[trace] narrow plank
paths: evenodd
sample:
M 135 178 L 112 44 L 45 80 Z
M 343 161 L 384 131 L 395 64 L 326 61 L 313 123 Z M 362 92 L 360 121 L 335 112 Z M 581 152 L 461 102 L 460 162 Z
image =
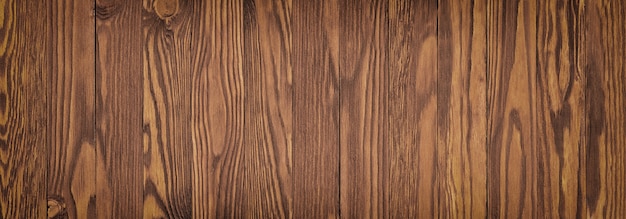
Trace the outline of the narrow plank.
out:
M 96 190 L 97 204 L 96 208 L 97 218 L 139 218 L 143 216 L 143 165 L 142 142 L 142 43 L 141 24 L 142 6 L 140 1 L 118 1 L 96 0 L 96 7 L 96 111 Z
M 201 16 L 204 12 L 201 1 L 154 0 L 144 1 L 142 25 L 143 39 L 142 43 L 143 73 L 143 177 L 143 218 L 192 218 L 192 170 L 191 129 L 189 122 L 191 118 L 191 90 L 193 73 L 199 71 L 202 56 L 198 56 L 197 46 L 203 43 L 203 36 L 197 33 L 203 23 L 196 21 L 195 17 Z
M 537 1 L 537 79 L 536 86 L 537 91 L 535 111 L 537 112 L 536 118 L 537 132 L 536 158 L 537 186 L 537 204 L 538 218 L 575 218 L 579 208 L 578 203 L 581 182 L 579 181 L 580 165 L 580 148 L 584 146 L 585 88 L 584 81 L 585 77 L 578 69 L 578 55 L 580 44 L 580 14 L 583 8 L 579 1 L 553 0 Z
M 387 145 L 383 153 L 384 188 L 385 217 L 396 218 L 438 218 L 437 212 L 439 201 L 439 194 L 437 162 L 437 41 L 437 0 L 424 1 L 392 0 L 389 3 L 389 38 L 390 42 L 387 104 L 388 108 L 388 134 Z
M 626 41 L 624 37 L 626 33 L 626 3 L 618 0 L 592 0 L 587 2 L 584 20 L 584 29 L 585 41 L 582 58 L 586 79 L 586 106 L 587 120 L 586 129 L 587 135 L 584 160 L 580 162 L 585 166 L 583 177 L 586 187 L 582 197 L 585 210 L 579 215 L 583 217 L 600 218 L 621 218 L 626 217 L 626 184 L 626 164 L 623 160 L 626 156 L 626 115 L 624 109 L 626 102 L 626 63 Z
M 366 1 L 348 0 L 341 0 L 340 5 L 340 49 L 341 56 L 339 61 L 340 69 L 340 115 L 341 146 L 340 151 L 341 195 L 341 216 L 347 218 L 369 218 L 382 217 L 384 200 L 382 183 L 383 175 L 381 171 L 386 134 L 385 130 L 387 110 L 385 103 L 387 83 L 388 27 L 388 0 L 370 0 Z
M 488 216 L 493 217 L 521 218 L 537 217 L 538 208 L 537 197 L 537 186 L 537 176 L 538 162 L 536 141 L 537 137 L 536 82 L 537 69 L 536 58 L 536 8 L 537 4 L 535 0 L 520 0 L 516 1 L 489 1 L 487 16 L 488 62 L 487 83 L 488 87 L 487 100 L 487 137 L 488 149 L 487 166 L 488 178 L 487 182 L 488 194 Z
M 0 218 L 42 218 L 46 216 L 46 172 L 47 152 L 48 128 L 49 78 L 51 74 L 49 64 L 52 47 L 49 32 L 51 26 L 49 22 L 51 15 L 48 10 L 50 6 L 49 1 L 26 1 L 0 0 Z
M 291 2 L 274 0 L 243 0 L 243 63 L 244 111 L 243 144 L 240 167 L 242 170 L 235 183 L 241 188 L 241 192 L 247 197 L 237 203 L 245 217 L 262 218 L 286 218 L 291 216 L 292 189 L 291 182 L 291 141 L 292 105 L 290 57 L 291 38 L 289 18 L 290 14 Z
M 437 49 L 438 79 L 437 104 L 438 120 L 438 168 L 441 200 L 439 208 L 440 216 L 448 218 L 485 218 L 487 213 L 487 172 L 486 161 L 487 157 L 486 138 L 486 75 L 487 66 L 486 51 L 486 12 L 487 0 L 439 0 Z
M 196 55 L 202 57 L 198 65 L 199 71 L 194 71 L 192 86 L 192 101 L 191 118 L 193 154 L 192 199 L 193 209 L 192 218 L 224 218 L 243 217 L 246 212 L 240 204 L 248 196 L 244 192 L 246 188 L 241 188 L 242 184 L 237 183 L 246 180 L 244 171 L 249 171 L 242 168 L 242 152 L 245 148 L 243 144 L 244 132 L 244 90 L 242 64 L 243 48 L 243 6 L 242 1 L 207 1 L 201 8 L 204 12 L 200 17 L 200 29 L 195 33 L 203 37 L 200 45 L 192 45 L 198 48 Z
M 52 45 L 51 76 L 49 140 L 47 178 L 47 191 L 49 200 L 53 201 L 48 212 L 48 217 L 87 218 L 95 218 L 96 210 L 96 180 L 95 110 L 95 20 L 93 12 L 94 1 L 86 0 L 80 1 L 56 0 L 51 2 L 51 39 Z
M 339 217 L 339 119 L 339 6 L 337 0 L 325 0 L 323 1 L 294 1 L 292 16 L 293 26 L 293 48 L 291 56 L 293 65 L 293 130 L 294 134 L 293 147 L 293 218 L 334 218 Z

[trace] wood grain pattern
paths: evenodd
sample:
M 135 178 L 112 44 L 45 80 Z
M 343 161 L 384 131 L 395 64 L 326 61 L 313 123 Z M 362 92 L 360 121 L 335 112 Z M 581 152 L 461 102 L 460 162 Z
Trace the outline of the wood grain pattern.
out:
M 439 0 L 437 51 L 438 76 L 437 107 L 438 117 L 437 121 L 438 127 L 438 172 L 440 191 L 440 216 L 447 218 L 485 218 L 487 211 L 487 171 L 486 160 L 487 156 L 486 139 L 486 88 L 487 65 L 486 52 L 486 12 L 487 1 L 479 0 L 470 1 L 466 0 Z
M 257 0 L 244 0 L 243 5 L 243 51 L 245 55 L 243 59 L 244 85 L 244 135 L 241 162 L 242 174 L 237 182 L 242 188 L 241 193 L 246 194 L 247 198 L 239 204 L 247 217 L 262 218 L 286 218 L 291 216 L 292 212 L 291 206 L 292 198 L 291 164 L 292 148 L 291 135 L 292 101 L 291 88 L 292 78 L 290 66 L 290 15 L 291 2 L 285 1 Z
M 538 205 L 536 201 L 537 189 L 537 149 L 536 140 L 538 136 L 537 128 L 536 91 L 537 72 L 536 53 L 536 24 L 537 4 L 535 0 L 521 0 L 517 1 L 488 1 L 488 71 L 487 84 L 488 88 L 487 101 L 488 112 L 487 121 L 488 154 L 487 163 L 488 178 L 487 182 L 489 217 L 502 217 L 521 218 L 537 217 Z
M 143 187 L 142 114 L 142 48 L 141 19 L 142 6 L 140 1 L 119 1 L 97 0 L 95 9 L 96 17 L 96 142 L 96 175 L 97 218 L 140 218 L 143 214 Z
M 339 156 L 339 73 L 339 6 L 337 0 L 324 0 L 322 1 L 294 1 L 292 14 L 293 34 L 292 42 L 293 48 L 291 56 L 293 65 L 293 130 L 294 134 L 293 147 L 293 218 L 334 218 L 339 217 Z
M 48 1 L 26 1 L 0 0 L 0 218 L 43 218 L 46 214 L 46 172 L 45 168 L 47 160 L 48 120 L 49 84 L 50 70 L 48 53 L 52 52 L 50 36 L 50 24 L 47 19 L 50 5 Z
M 143 218 L 192 218 L 192 160 L 188 159 L 192 156 L 191 131 L 191 89 L 193 73 L 200 70 L 203 56 L 198 56 L 196 46 L 202 43 L 202 35 L 193 33 L 199 30 L 202 23 L 192 22 L 193 18 L 203 13 L 200 1 L 156 0 L 148 0 L 143 2 L 142 34 L 143 80 L 143 172 L 144 179 L 143 202 Z
M 439 194 L 437 162 L 437 34 L 437 1 L 433 0 L 425 1 L 389 0 L 389 37 L 390 43 L 389 60 L 389 87 L 387 104 L 389 108 L 388 133 L 387 145 L 384 152 L 384 169 L 385 175 L 384 182 L 385 217 L 398 218 L 436 218 L 440 195 Z
M 51 36 L 50 40 L 52 44 L 51 59 L 49 118 L 49 140 L 47 178 L 47 192 L 50 199 L 62 199 L 61 205 L 65 205 L 65 209 L 59 209 L 57 213 L 52 210 L 48 211 L 48 217 L 65 218 L 95 218 L 96 210 L 96 181 L 95 111 L 95 23 L 93 11 L 94 0 L 78 1 L 56 0 L 51 2 L 50 8 Z
M 576 218 L 580 208 L 578 200 L 581 189 L 580 172 L 580 159 L 583 155 L 580 149 L 584 143 L 585 101 L 584 91 L 585 75 L 579 70 L 580 34 L 580 17 L 583 7 L 578 1 L 549 0 L 551 1 L 537 1 L 537 72 L 536 85 L 537 92 L 535 109 L 537 130 L 535 154 L 536 158 L 537 186 L 536 203 L 538 217 L 555 218 Z
M 201 51 L 196 54 L 203 57 L 204 64 L 200 64 L 200 71 L 194 72 L 192 88 L 192 108 L 191 115 L 193 154 L 193 191 L 192 198 L 194 218 L 219 218 L 242 217 L 244 213 L 239 204 L 240 198 L 247 197 L 238 183 L 243 172 L 241 168 L 244 132 L 244 91 L 242 63 L 243 43 L 243 1 L 207 1 L 203 8 L 205 12 L 199 20 L 206 23 L 201 24 L 198 32 L 202 37 L 202 43 L 196 46 Z
M 340 2 L 340 62 L 340 86 L 341 96 L 340 123 L 341 145 L 340 149 L 341 205 L 341 216 L 345 218 L 369 218 L 382 217 L 383 211 L 383 170 L 383 152 L 387 135 L 386 121 L 388 108 L 386 104 L 388 57 L 388 0 L 371 0 L 365 1 L 345 0 Z
M 585 90 L 587 119 L 585 128 L 587 134 L 586 144 L 583 149 L 585 153 L 581 163 L 584 167 L 583 176 L 585 184 L 584 192 L 579 199 L 585 207 L 581 217 L 606 218 L 618 218 L 626 216 L 626 193 L 624 189 L 626 180 L 626 165 L 624 161 L 626 157 L 626 117 L 624 109 L 626 102 L 626 67 L 624 60 L 626 60 L 626 41 L 623 37 L 626 33 L 626 5 L 623 1 L 611 0 L 591 0 L 586 2 L 586 7 L 584 19 L 584 41 L 583 68 L 586 74 L 586 83 Z
M 626 218 L 626 116 L 623 107 L 626 102 L 626 4 L 619 0 L 334 0 L 312 1 L 274 0 L 78 0 L 23 1 L 0 0 L 0 218 L 44 218 L 47 196 L 48 218 L 486 218 Z

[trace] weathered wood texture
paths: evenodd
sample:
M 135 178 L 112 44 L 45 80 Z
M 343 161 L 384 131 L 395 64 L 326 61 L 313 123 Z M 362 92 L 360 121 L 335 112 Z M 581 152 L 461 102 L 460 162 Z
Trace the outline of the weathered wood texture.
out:
M 51 4 L 47 1 L 34 1 L 0 0 L 0 218 L 43 218 L 46 214 L 46 181 L 47 143 L 49 139 L 48 106 L 49 106 L 50 66 L 51 60 L 48 54 L 54 52 L 51 39 L 51 26 L 49 21 Z
M 73 1 L 69 0 L 57 0 L 51 1 L 50 10 L 51 33 L 50 40 L 52 45 L 51 58 L 50 91 L 49 122 L 49 140 L 47 178 L 47 193 L 50 200 L 54 201 L 49 207 L 48 216 L 59 218 L 95 218 L 96 210 L 96 177 L 95 173 L 96 163 L 95 124 L 95 32 L 93 8 L 94 1 L 90 0 Z

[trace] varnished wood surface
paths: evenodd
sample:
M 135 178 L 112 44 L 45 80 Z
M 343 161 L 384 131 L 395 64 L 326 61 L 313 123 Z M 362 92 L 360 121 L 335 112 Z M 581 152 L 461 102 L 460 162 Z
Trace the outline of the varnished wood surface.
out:
M 111 218 L 530 218 L 621 218 L 626 216 L 626 156 L 625 73 L 626 47 L 626 5 L 618 0 L 526 0 L 504 1 L 470 0 L 334 0 L 312 1 L 274 0 L 154 0 L 132 1 L 96 0 L 34 2 L 0 0 L 0 218 Z

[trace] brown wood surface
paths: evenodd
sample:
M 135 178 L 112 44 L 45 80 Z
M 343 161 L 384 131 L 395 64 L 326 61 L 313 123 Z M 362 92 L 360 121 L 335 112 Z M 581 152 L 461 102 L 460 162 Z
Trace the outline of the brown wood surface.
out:
M 485 118 L 487 110 L 486 106 L 487 77 L 486 14 L 487 0 L 439 0 L 438 27 L 438 61 L 437 121 L 438 127 L 438 172 L 440 191 L 439 209 L 441 217 L 450 218 L 485 218 L 487 211 L 487 155 L 486 140 L 487 122 Z
M 581 157 L 582 193 L 578 198 L 581 208 L 579 215 L 583 217 L 604 218 L 616 218 L 625 217 L 626 213 L 626 144 L 626 76 L 626 37 L 626 3 L 618 0 L 597 0 L 586 2 L 586 8 L 581 30 L 583 34 L 581 59 L 583 64 L 579 69 L 586 74 L 585 94 L 586 100 L 585 110 L 586 115 L 585 140 L 580 149 L 585 152 Z
M 619 0 L 525 0 L 503 1 L 473 0 L 334 0 L 312 1 L 274 0 L 153 0 L 131 1 L 109 0 L 78 0 L 26 1 L 0 0 L 0 218 L 147 218 L 586 218 L 626 218 L 626 117 L 624 107 L 626 103 L 626 4 Z
M 96 0 L 95 9 L 96 41 L 95 77 L 96 89 L 95 93 L 96 103 L 96 134 L 95 138 L 96 148 L 96 218 L 141 218 L 143 214 L 144 190 L 144 157 L 142 143 L 143 108 L 142 75 L 142 31 L 141 27 L 142 15 L 142 4 L 138 1 L 122 1 Z
M 51 38 L 51 24 L 48 19 L 50 15 L 48 8 L 52 6 L 48 1 L 34 1 L 0 0 L 0 218 L 44 218 L 46 214 L 46 164 L 48 156 L 47 142 L 50 136 L 48 118 L 50 75 L 51 54 L 54 47 Z
M 143 166 L 143 218 L 190 218 L 192 214 L 192 159 L 191 128 L 188 124 L 191 119 L 191 89 L 193 74 L 200 66 L 200 56 L 196 56 L 197 50 L 194 45 L 202 44 L 202 35 L 191 35 L 199 30 L 201 23 L 191 22 L 193 18 L 201 15 L 203 11 L 199 1 L 180 2 L 176 1 L 144 1 L 141 28 L 142 40 L 141 49 L 143 78 Z
M 386 144 L 383 148 L 383 182 L 384 212 L 383 217 L 396 218 L 435 218 L 439 216 L 438 211 L 440 192 L 437 152 L 441 148 L 437 146 L 437 78 L 437 0 L 424 1 L 390 0 L 389 5 L 389 45 L 388 90 L 386 104 L 388 108 L 388 123 Z
M 345 0 L 340 2 L 340 54 L 340 88 L 341 92 L 340 127 L 340 156 L 341 216 L 348 218 L 371 218 L 383 216 L 385 175 L 387 172 L 383 164 L 387 133 L 387 114 L 388 110 L 386 102 L 387 93 L 388 47 L 388 12 L 389 2 L 385 0 Z M 353 7 L 360 4 L 362 7 Z
M 297 1 L 293 2 L 292 19 L 292 51 L 291 55 L 293 88 L 293 147 L 292 151 L 293 175 L 293 218 L 336 218 L 340 216 L 339 203 L 339 123 L 339 76 L 339 44 L 339 18 L 340 14 L 338 0 L 306 1 Z
M 47 193 L 50 200 L 60 202 L 51 205 L 48 211 L 48 216 L 60 218 L 95 218 L 96 210 L 96 176 L 95 172 L 96 162 L 95 128 L 95 32 L 93 8 L 94 1 L 87 0 L 83 1 L 59 0 L 52 1 L 50 6 L 51 18 L 51 35 L 50 40 L 53 46 L 51 60 L 50 88 L 49 125 L 49 155 L 47 173 Z

